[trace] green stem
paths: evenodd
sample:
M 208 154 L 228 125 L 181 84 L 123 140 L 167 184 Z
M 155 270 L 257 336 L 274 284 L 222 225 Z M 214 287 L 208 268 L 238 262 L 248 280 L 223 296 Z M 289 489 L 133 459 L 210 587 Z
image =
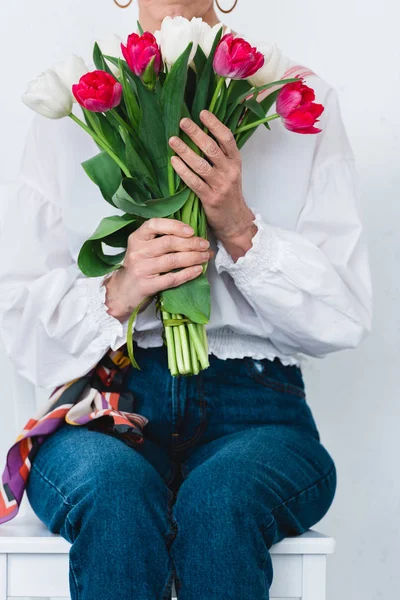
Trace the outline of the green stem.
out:
M 172 157 L 169 157 L 168 164 L 168 180 L 169 192 L 172 196 L 175 192 L 175 172 L 170 159 Z
M 196 349 L 193 343 L 190 342 L 190 349 L 192 365 L 192 375 L 196 375 L 200 372 L 199 363 L 197 355 Z
M 209 365 L 208 354 L 205 349 L 203 340 L 203 336 L 200 337 L 196 324 L 188 323 L 188 328 L 191 339 L 191 341 L 194 345 L 196 350 L 199 361 L 203 369 L 206 369 Z
M 130 317 L 128 322 L 127 335 L 127 345 L 128 355 L 130 359 L 132 366 L 140 370 L 140 368 L 134 356 L 133 349 L 133 325 L 136 318 L 142 306 L 145 302 L 149 300 L 149 298 L 145 298 L 133 311 Z
M 225 79 L 223 76 L 219 76 L 219 77 L 210 105 L 208 111 L 213 112 L 220 92 L 223 85 L 224 85 Z
M 180 334 L 177 326 L 172 326 L 175 346 L 175 352 L 178 370 L 179 374 L 184 374 L 185 370 L 183 359 L 181 340 Z M 172 313 L 172 319 L 177 319 L 177 315 Z
M 267 122 L 275 119 L 280 118 L 280 115 L 276 114 L 269 116 L 240 127 L 236 129 L 234 133 L 235 135 L 251 129 Z
M 185 324 L 183 324 L 178 327 L 180 335 L 184 367 L 184 374 L 190 374 L 191 370 L 190 352 L 186 328 Z M 183 319 L 182 315 L 177 315 L 177 319 L 179 320 Z
M 109 155 L 118 165 L 127 177 L 132 177 L 127 167 L 107 144 L 82 121 L 72 113 L 70 113 L 69 117 L 90 135 L 95 140 L 97 144 L 105 150 Z
M 126 129 L 134 138 L 135 136 L 135 132 L 129 123 L 126 122 L 122 116 L 118 113 L 116 109 L 112 109 L 111 112 L 114 117 L 118 121 L 122 128 Z
M 165 329 L 165 333 L 167 345 L 168 363 L 170 372 L 172 376 L 178 375 L 178 370 L 176 360 L 175 351 L 174 336 L 172 331 L 173 327 L 167 326 Z M 171 319 L 171 315 L 166 311 L 162 311 L 163 320 Z

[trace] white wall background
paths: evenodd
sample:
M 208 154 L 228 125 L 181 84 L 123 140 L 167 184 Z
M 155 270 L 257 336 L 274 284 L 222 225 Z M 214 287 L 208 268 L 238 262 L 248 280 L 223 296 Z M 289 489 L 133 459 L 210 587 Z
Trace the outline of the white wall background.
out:
M 398 459 L 400 455 L 398 374 L 400 319 L 399 315 L 400 201 L 400 82 L 398 30 L 400 11 L 397 0 L 339 0 L 328 2 L 313 0 L 274 2 L 263 0 L 239 0 L 237 9 L 224 20 L 236 30 L 255 39 L 275 39 L 289 56 L 310 67 L 340 91 L 343 116 L 358 160 L 363 217 L 369 244 L 375 295 L 375 318 L 373 334 L 355 351 L 347 351 L 320 361 L 310 361 L 305 370 L 309 401 L 320 429 L 322 440 L 335 458 L 339 475 L 337 495 L 333 506 L 318 528 L 337 537 L 337 552 L 329 561 L 328 600 L 373 600 L 398 598 L 400 591 L 400 482 Z M 60 60 L 70 53 L 89 54 L 94 39 L 116 31 L 123 36 L 135 28 L 137 15 L 136 6 L 121 11 L 109 0 L 2 0 L 0 5 L 1 95 L 0 187 L 11 182 L 16 174 L 26 128 L 31 115 L 19 100 L 27 81 L 54 61 Z M 9 365 L 2 354 L 0 358 L 0 376 L 2 383 L 1 413 L 12 411 L 12 393 Z M 0 423 L 0 456 L 15 435 L 2 416 Z

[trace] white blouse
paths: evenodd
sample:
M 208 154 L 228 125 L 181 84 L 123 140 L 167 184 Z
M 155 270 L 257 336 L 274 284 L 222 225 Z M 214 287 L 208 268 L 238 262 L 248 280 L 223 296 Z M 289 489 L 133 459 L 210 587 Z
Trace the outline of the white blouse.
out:
M 316 90 L 316 101 L 326 106 L 320 120 L 321 134 L 300 135 L 287 131 L 279 120 L 272 122 L 270 132 L 261 126 L 242 149 L 244 197 L 256 216 L 257 231 L 251 249 L 235 263 L 220 242 L 210 233 L 211 247 L 218 251 L 207 270 L 212 292 L 212 316 L 207 328 L 210 353 L 224 359 L 248 356 L 258 359 L 279 357 L 284 364 L 301 364 L 304 355 L 319 357 L 338 350 L 356 347 L 370 330 L 372 296 L 368 258 L 358 210 L 357 178 L 354 157 L 341 118 L 337 92 L 320 77 L 312 73 L 304 81 Z M 80 163 L 99 152 L 93 140 L 68 118 L 53 122 L 35 114 L 27 137 L 17 189 L 11 188 L 2 227 L 0 246 L 0 331 L 7 354 L 21 374 L 36 385 L 51 389 L 87 373 L 110 348 L 115 350 L 125 343 L 127 325 L 107 313 L 103 277 L 86 278 L 75 264 L 81 245 L 93 232 L 103 217 L 123 212 L 108 204 L 83 170 Z M 153 303 L 138 315 L 134 327 L 134 338 L 141 347 L 162 345 L 162 328 Z

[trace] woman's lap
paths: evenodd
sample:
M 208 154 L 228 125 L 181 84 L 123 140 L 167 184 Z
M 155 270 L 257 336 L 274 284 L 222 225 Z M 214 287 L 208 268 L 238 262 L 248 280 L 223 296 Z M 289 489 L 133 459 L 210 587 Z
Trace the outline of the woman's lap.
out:
M 140 372 L 132 372 L 126 383 L 133 392 L 136 400 L 135 411 L 148 417 L 150 423 L 144 428 L 145 441 L 134 449 L 113 436 L 84 427 L 65 425 L 43 443 L 34 460 L 27 490 L 28 497 L 35 512 L 52 531 L 59 532 L 73 543 L 77 538 L 86 511 L 95 503 L 104 528 L 117 529 L 123 538 L 126 528 L 119 530 L 115 522 L 118 515 L 129 522 L 129 535 L 143 534 L 147 525 L 152 547 L 159 545 L 158 556 L 165 568 L 155 591 L 168 595 L 163 586 L 170 567 L 164 549 L 168 547 L 177 570 L 178 587 L 182 578 L 194 591 L 220 557 L 218 547 L 224 558 L 217 570 L 232 583 L 232 594 L 240 593 L 240 582 L 234 581 L 234 571 L 242 556 L 243 568 L 247 568 L 253 549 L 255 565 L 258 559 L 268 572 L 267 579 L 271 584 L 272 574 L 268 549 L 285 536 L 301 534 L 320 520 L 327 512 L 334 498 L 336 487 L 336 471 L 334 461 L 322 443 L 311 412 L 306 402 L 300 372 L 269 361 L 220 361 L 212 357 L 210 370 L 197 377 L 171 380 L 159 349 L 139 353 Z M 254 593 L 260 595 L 265 582 L 257 581 L 258 572 L 252 575 Z M 211 577 L 208 592 L 217 594 L 219 582 Z M 234 558 L 229 571 L 229 548 Z M 111 537 L 107 545 L 114 545 Z

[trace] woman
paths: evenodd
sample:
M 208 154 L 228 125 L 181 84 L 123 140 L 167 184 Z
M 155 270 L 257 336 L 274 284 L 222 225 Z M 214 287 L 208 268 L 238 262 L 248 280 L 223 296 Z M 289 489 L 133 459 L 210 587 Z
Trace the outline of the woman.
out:
M 7 351 L 21 373 L 36 384 L 50 388 L 85 374 L 109 349 L 124 345 L 128 317 L 141 300 L 198 275 L 200 265 L 207 261 L 212 293 L 212 317 L 208 328 L 211 367 L 194 378 L 170 377 L 154 303 L 142 310 L 135 324 L 136 355 L 142 370 L 129 372 L 125 384 L 133 393 L 136 412 L 148 418 L 144 443 L 134 449 L 95 428 L 65 425 L 43 443 L 33 462 L 27 491 L 32 508 L 49 529 L 70 540 L 70 597 L 82 600 L 132 598 L 151 600 L 169 598 L 173 577 L 181 600 L 267 599 L 273 575 L 269 548 L 284 537 L 301 534 L 322 519 L 332 503 L 336 488 L 336 464 L 323 444 L 306 399 L 300 365 L 301 355 L 320 357 L 338 350 L 357 346 L 371 327 L 371 296 L 368 263 L 357 209 L 353 155 L 342 123 L 336 91 L 320 78 L 310 73 L 307 81 L 325 107 L 318 136 L 294 136 L 279 123 L 269 132 L 260 127 L 240 155 L 230 131 L 206 111 L 201 117 L 213 138 L 187 119 L 180 125 L 210 160 L 201 160 L 181 141 L 171 138 L 176 173 L 201 197 L 209 221 L 211 246 L 175 220 L 151 219 L 130 236 L 124 266 L 107 278 L 86 279 L 75 265 L 79 248 L 107 210 L 79 164 L 94 154 L 95 144 L 66 118 L 57 125 L 36 117 L 25 150 L 19 191 L 10 206 L 5 223 L 3 241 L 14 260 L 2 272 L 2 331 Z M 165 15 L 203 18 L 211 25 L 219 23 L 211 0 L 140 0 L 140 19 L 143 29 L 155 32 Z M 24 248 L 12 242 L 16 226 L 24 230 Z

